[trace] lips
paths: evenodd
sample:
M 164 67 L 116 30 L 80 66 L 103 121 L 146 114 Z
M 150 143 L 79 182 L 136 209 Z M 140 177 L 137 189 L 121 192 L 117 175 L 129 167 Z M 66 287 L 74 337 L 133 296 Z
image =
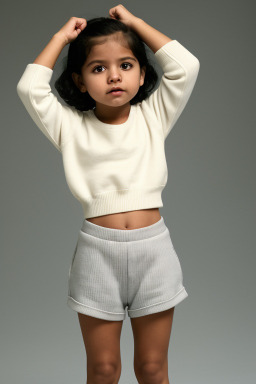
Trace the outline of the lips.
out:
M 119 88 L 112 88 L 114 89 L 110 89 L 112 90 L 107 93 L 109 93 L 119 91 L 123 91 L 123 89 Z

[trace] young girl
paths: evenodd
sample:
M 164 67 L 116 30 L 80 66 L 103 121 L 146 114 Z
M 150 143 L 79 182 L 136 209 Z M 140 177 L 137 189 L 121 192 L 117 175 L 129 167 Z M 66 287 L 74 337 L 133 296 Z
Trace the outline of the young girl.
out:
M 73 17 L 57 32 L 33 63 L 28 64 L 17 86 L 18 95 L 34 122 L 62 155 L 66 179 L 72 193 L 82 204 L 84 218 L 69 270 L 67 306 L 77 312 L 87 355 L 87 383 L 118 383 L 121 374 L 120 337 L 126 307 L 130 318 L 134 337 L 134 372 L 139 383 L 168 383 L 168 349 L 174 311 L 174 307 L 188 296 L 184 286 L 181 265 L 172 242 L 169 230 L 159 212 L 159 207 L 163 206 L 161 194 L 167 182 L 167 167 L 164 148 L 165 140 L 182 112 L 191 94 L 197 78 L 200 65 L 198 59 L 176 40 L 169 38 L 129 12 L 125 7 L 119 5 L 109 10 L 109 16 L 89 20 Z M 66 68 L 55 84 L 57 90 L 67 105 L 62 105 L 51 91 L 50 83 L 54 66 L 61 51 L 69 43 L 69 48 Z M 157 89 L 150 94 L 157 82 L 158 77 L 146 54 L 146 45 L 152 50 L 164 73 Z

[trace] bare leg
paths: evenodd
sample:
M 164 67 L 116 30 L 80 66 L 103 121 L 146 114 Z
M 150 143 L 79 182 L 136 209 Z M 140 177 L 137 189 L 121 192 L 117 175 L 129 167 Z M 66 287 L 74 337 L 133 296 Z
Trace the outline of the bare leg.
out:
M 154 383 L 163 384 L 169 384 L 168 373 L 168 351 L 175 307 L 161 312 L 132 319 L 131 320 L 134 338 L 134 371 L 139 384 L 156 384 Z
M 86 384 L 117 384 L 121 375 L 120 337 L 123 321 L 110 321 L 96 318 L 79 313 L 78 316 L 85 347 L 87 358 L 87 379 Z

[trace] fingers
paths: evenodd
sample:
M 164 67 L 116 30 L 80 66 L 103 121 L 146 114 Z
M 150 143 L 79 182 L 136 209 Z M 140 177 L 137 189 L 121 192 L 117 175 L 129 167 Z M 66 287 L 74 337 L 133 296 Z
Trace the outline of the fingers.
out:
M 76 25 L 79 25 L 86 24 L 86 19 L 82 18 L 76 18 L 75 21 Z
M 118 16 L 118 12 L 117 7 L 114 7 L 110 9 L 109 12 L 110 16 L 113 17 Z
M 74 28 L 81 31 L 86 27 L 87 23 L 86 19 L 82 18 L 73 18 L 73 24 Z
M 79 23 L 85 23 L 86 21 L 86 19 L 82 18 L 78 18 L 77 21 Z
M 80 25 L 88 23 L 85 21 L 87 20 L 83 18 L 71 17 L 69 21 L 70 22 L 74 25 Z

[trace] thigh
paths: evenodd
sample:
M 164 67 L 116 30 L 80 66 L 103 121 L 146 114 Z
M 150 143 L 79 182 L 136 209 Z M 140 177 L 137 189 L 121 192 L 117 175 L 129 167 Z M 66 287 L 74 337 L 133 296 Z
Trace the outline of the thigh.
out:
M 188 295 L 183 284 L 183 275 L 180 263 L 172 242 L 168 228 L 165 228 L 162 233 L 146 239 L 142 241 L 133 241 L 128 244 L 128 307 L 127 311 L 130 318 L 140 317 L 164 311 L 175 306 L 187 297 Z
M 121 321 L 125 319 L 126 289 L 127 284 L 126 279 L 126 252 L 126 243 L 122 242 L 106 240 L 80 231 L 77 244 L 77 248 L 71 266 L 69 276 L 69 282 L 68 305 L 77 312 L 96 318 L 113 321 Z
M 170 309 L 156 313 L 135 318 L 130 318 L 134 339 L 134 368 L 139 371 L 145 365 L 150 363 L 160 365 L 160 366 L 166 363 L 168 356 L 168 350 L 172 326 L 174 311 L 175 306 Z
M 123 321 L 111 321 L 97 318 L 80 313 L 78 313 L 78 317 L 86 351 L 87 359 L 87 371 L 96 367 L 112 366 L 116 368 L 121 366 L 120 344 L 121 328 L 122 330 Z

